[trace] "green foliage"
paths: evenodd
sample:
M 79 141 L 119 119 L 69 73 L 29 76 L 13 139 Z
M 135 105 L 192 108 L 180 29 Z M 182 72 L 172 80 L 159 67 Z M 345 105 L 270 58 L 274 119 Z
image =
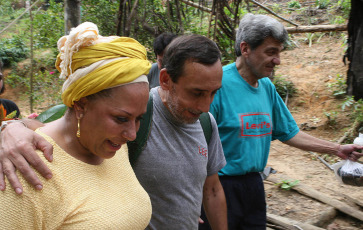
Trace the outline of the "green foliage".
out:
M 5 67 L 9 67 L 10 65 L 20 61 L 26 58 L 28 54 L 29 50 L 26 45 L 21 36 L 14 35 L 12 38 L 0 40 L 0 59 L 4 64 Z
M 288 3 L 288 7 L 291 8 L 295 8 L 300 9 L 301 7 L 301 3 L 300 5 L 299 1 L 293 0 L 289 2 Z
M 277 91 L 281 98 L 285 98 L 287 96 L 287 92 L 290 98 L 291 97 L 295 95 L 297 91 L 293 83 L 285 78 L 284 78 L 280 76 L 275 76 L 273 81 L 272 81 L 275 86 Z
M 344 111 L 349 107 L 350 107 L 355 104 L 354 98 L 352 97 L 347 97 L 346 100 L 345 99 L 341 106 L 342 111 Z
M 335 16 L 331 22 L 331 24 L 346 24 L 346 19 L 341 16 L 337 15 L 338 16 Z
M 330 0 L 316 0 L 315 3 L 316 7 L 319 9 L 327 9 L 330 4 L 331 4 Z
M 349 16 L 350 11 L 351 7 L 351 0 L 339 0 L 337 3 L 339 9 L 343 12 L 344 18 L 348 18 Z
M 49 0 L 49 6 L 46 11 L 42 10 L 35 14 L 33 19 L 34 37 L 34 49 L 45 48 L 52 48 L 55 53 L 57 49 L 57 43 L 58 39 L 64 35 L 64 22 L 63 3 L 57 3 L 53 0 Z
M 289 190 L 295 186 L 299 184 L 299 180 L 293 180 L 295 181 L 289 180 L 283 180 L 279 183 L 274 184 L 278 186 L 282 189 L 285 190 Z
M 336 120 L 338 117 L 339 113 L 337 111 L 333 111 L 329 112 L 324 111 L 324 115 L 326 116 L 328 120 L 327 121 L 327 125 L 331 126 L 335 126 L 337 124 L 337 120 Z
M 83 0 L 81 3 L 81 14 L 82 22 L 89 21 L 94 23 L 98 26 L 100 33 L 104 36 L 115 35 L 116 31 L 116 18 L 118 10 L 119 1 L 107 0 Z
M 61 104 L 52 107 L 45 111 L 39 114 L 40 115 L 36 117 L 36 119 L 43 123 L 47 123 L 58 119 L 62 117 L 64 114 L 67 108 L 68 107 L 63 104 Z
M 309 44 L 309 47 L 311 47 L 313 43 L 314 42 L 319 43 L 321 39 L 325 34 L 326 33 L 305 33 L 306 37 L 304 41 L 308 44 Z
M 2 18 L 3 21 L 5 18 L 10 16 L 10 17 L 14 18 L 14 11 L 15 11 L 11 6 L 11 1 L 7 0 L 4 0 L 0 1 L 0 14 Z
M 347 96 L 341 105 L 342 112 L 348 109 L 352 110 L 351 111 L 351 117 L 359 122 L 363 122 L 363 100 L 361 99 L 360 99 L 357 101 L 355 101 L 353 97 Z
M 12 71 L 5 80 L 5 83 L 13 87 L 21 85 L 24 88 L 23 93 L 21 96 L 25 98 L 30 98 L 28 97 L 33 96 L 34 104 L 38 106 L 38 108 L 48 107 L 57 104 L 61 104 L 61 99 L 60 94 L 63 80 L 59 79 L 58 74 L 54 71 L 50 71 L 41 67 L 39 63 L 34 63 L 33 86 L 33 92 L 31 96 L 30 89 L 30 75 L 29 77 L 30 69 L 30 63 L 23 63 L 21 67 L 18 67 L 12 70 Z
M 344 76 L 339 74 L 337 74 L 337 77 L 331 80 L 333 81 L 327 84 L 327 86 L 329 91 L 333 93 L 334 97 L 338 98 L 342 98 L 345 96 L 346 92 L 346 81 Z
M 363 100 L 361 99 L 360 99 L 356 102 L 355 103 L 354 110 L 354 114 L 353 114 L 356 119 L 360 122 L 363 122 Z

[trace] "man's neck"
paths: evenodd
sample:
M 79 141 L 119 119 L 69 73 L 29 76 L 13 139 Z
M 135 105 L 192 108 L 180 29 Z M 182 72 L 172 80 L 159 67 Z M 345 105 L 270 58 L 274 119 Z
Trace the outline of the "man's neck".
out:
M 242 57 L 243 56 L 238 56 L 236 60 L 236 66 L 239 73 L 242 78 L 250 85 L 255 88 L 259 87 L 258 86 L 258 78 L 256 78 L 249 68 L 245 61 Z

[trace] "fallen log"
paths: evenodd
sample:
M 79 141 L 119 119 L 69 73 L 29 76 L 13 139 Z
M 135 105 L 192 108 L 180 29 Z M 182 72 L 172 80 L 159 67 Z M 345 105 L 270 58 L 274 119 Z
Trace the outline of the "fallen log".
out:
M 329 208 L 321 213 L 320 214 L 320 215 L 309 220 L 305 222 L 305 223 L 313 225 L 319 227 L 323 227 L 330 223 L 335 217 L 336 217 L 337 213 L 336 209 L 333 207 L 329 207 Z
M 363 221 L 363 212 L 357 209 L 352 207 L 345 203 L 337 200 L 333 198 L 329 197 L 322 193 L 308 186 L 300 184 L 293 186 L 292 189 L 304 195 L 315 199 L 331 206 L 344 213 L 357 219 L 361 221 Z M 266 179 L 268 180 L 275 183 L 281 183 L 279 182 L 283 181 L 278 179 L 271 176 Z
M 289 27 L 285 27 L 285 28 L 289 34 L 296 33 L 301 33 L 318 32 L 322 32 L 341 31 L 347 31 L 347 25 L 316 25 L 314 26 L 305 26 Z
M 323 230 L 323 228 L 318 227 L 308 224 L 300 222 L 295 220 L 280 216 L 269 213 L 267 213 L 267 222 L 269 222 L 283 227 L 287 229 L 296 230 L 296 229 L 313 230 Z
M 267 223 L 266 226 L 266 230 L 288 230 L 287 228 L 277 225 L 269 223 Z

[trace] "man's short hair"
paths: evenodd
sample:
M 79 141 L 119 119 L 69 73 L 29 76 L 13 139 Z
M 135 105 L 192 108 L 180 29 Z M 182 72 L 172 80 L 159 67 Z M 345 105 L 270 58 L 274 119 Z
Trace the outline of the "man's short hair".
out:
M 155 56 L 160 55 L 162 55 L 164 51 L 167 46 L 173 39 L 177 37 L 177 35 L 172 33 L 166 32 L 161 34 L 154 40 L 153 47 L 155 55 Z
M 186 61 L 196 62 L 205 65 L 212 65 L 221 59 L 221 54 L 219 49 L 215 42 L 201 35 L 184 35 L 176 38 L 168 45 L 164 53 L 162 67 L 166 68 L 167 72 L 170 76 L 173 82 L 176 83 L 181 75 L 183 74 L 184 68 Z
M 252 50 L 256 49 L 258 46 L 262 44 L 267 37 L 271 37 L 285 45 L 288 40 L 288 34 L 285 28 L 280 22 L 275 19 L 265 15 L 255 15 L 248 13 L 241 20 L 237 31 L 235 45 L 235 52 L 237 57 L 241 55 L 240 44 L 244 41 L 250 46 Z

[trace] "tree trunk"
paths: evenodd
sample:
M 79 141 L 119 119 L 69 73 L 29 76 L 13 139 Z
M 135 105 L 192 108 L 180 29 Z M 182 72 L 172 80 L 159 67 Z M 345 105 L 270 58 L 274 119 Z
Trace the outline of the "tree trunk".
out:
M 65 7 L 64 14 L 65 30 L 65 34 L 69 34 L 71 28 L 76 27 L 81 23 L 81 0 L 65 0 L 64 3 L 64 9 Z
M 363 16 L 362 12 L 363 6 L 363 0 L 351 0 L 351 9 L 350 16 L 348 24 L 348 48 L 346 56 L 349 62 L 349 67 L 347 75 L 347 94 L 353 96 L 356 101 L 363 98 Z

